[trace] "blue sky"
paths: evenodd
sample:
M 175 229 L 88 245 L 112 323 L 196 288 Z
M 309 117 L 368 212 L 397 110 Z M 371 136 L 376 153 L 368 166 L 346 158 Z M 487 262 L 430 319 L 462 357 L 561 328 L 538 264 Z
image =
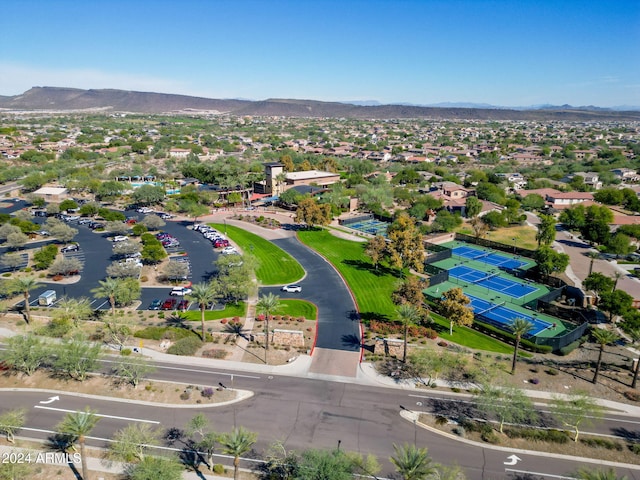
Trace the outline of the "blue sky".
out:
M 383 103 L 429 104 L 443 102 L 471 102 L 507 106 L 522 106 L 548 103 L 597 106 L 640 105 L 640 0 L 624 0 L 316 0 L 3 0 L 1 9 L 3 20 L 0 29 L 0 95 L 16 95 L 36 85 L 84 88 L 109 88 L 182 94 L 219 98 L 291 98 L 335 101 L 376 100 Z

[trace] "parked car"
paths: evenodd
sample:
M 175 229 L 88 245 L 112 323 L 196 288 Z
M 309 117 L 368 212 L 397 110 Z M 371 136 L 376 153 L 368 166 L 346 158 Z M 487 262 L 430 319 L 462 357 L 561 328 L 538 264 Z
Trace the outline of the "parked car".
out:
M 152 209 L 148 207 L 141 207 L 136 209 L 136 212 L 145 214 L 153 212 L 153 209 Z
M 63 254 L 64 253 L 79 251 L 79 245 L 77 244 L 71 244 L 64 247 L 60 250 Z
M 231 246 L 227 246 L 222 249 L 221 254 L 226 255 L 232 255 L 239 254 L 239 253 L 235 248 Z
M 286 285 L 281 288 L 282 291 L 290 293 L 300 293 L 302 289 L 303 288 L 299 285 Z
M 173 218 L 174 216 L 170 214 L 162 212 L 155 212 L 156 215 L 165 220 Z
M 153 299 L 148 308 L 150 310 L 158 310 L 162 307 L 163 303 L 162 301 L 158 299 Z
M 170 295 L 173 296 L 182 296 L 187 295 L 192 293 L 192 289 L 188 287 L 175 287 L 171 290 Z
M 113 242 L 119 242 L 128 241 L 129 239 L 129 237 L 124 235 L 117 235 L 113 237 Z
M 222 248 L 227 247 L 231 244 L 230 243 L 228 240 L 224 239 L 216 239 L 213 244 L 215 248 Z
M 40 230 L 36 232 L 38 234 L 42 236 L 48 236 L 51 234 L 48 231 L 44 230 Z
M 97 222 L 90 222 L 88 225 L 89 228 L 93 230 L 105 228 L 105 225 L 101 223 Z
M 156 236 L 157 239 L 160 240 L 170 238 L 174 238 L 168 233 L 157 233 Z
M 190 303 L 188 300 L 184 299 L 179 302 L 178 303 L 176 308 L 179 310 L 185 311 L 186 310 L 189 308 Z
M 80 218 L 77 223 L 82 225 L 84 224 L 88 224 L 92 222 L 93 221 L 89 218 L 85 217 L 84 218 Z
M 162 306 L 162 310 L 173 310 L 175 307 L 177 303 L 177 299 L 173 298 L 168 298 L 163 302 Z

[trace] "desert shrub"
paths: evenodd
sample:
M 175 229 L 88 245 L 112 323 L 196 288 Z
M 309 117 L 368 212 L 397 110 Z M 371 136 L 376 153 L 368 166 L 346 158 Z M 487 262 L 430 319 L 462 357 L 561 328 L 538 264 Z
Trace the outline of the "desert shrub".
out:
M 57 338 L 63 337 L 69 333 L 73 328 L 71 321 L 64 319 L 53 319 L 45 326 L 39 329 L 38 333 L 42 335 Z
M 189 400 L 191 395 L 190 392 L 185 390 L 185 391 L 181 393 L 180 398 L 182 400 Z
M 466 433 L 464 427 L 460 426 L 453 428 L 452 431 L 454 434 L 464 438 Z
M 499 439 L 496 433 L 490 425 L 484 424 L 481 428 L 481 439 L 486 442 L 491 444 L 495 444 L 499 443 Z
M 530 378 L 530 383 L 534 385 L 538 385 L 540 382 L 538 378 L 532 378 L 531 380 Z
M 168 348 L 167 352 L 171 354 L 183 356 L 187 356 L 194 355 L 198 349 L 202 346 L 202 341 L 196 336 L 190 336 L 176 341 L 175 343 Z
M 440 341 L 439 340 L 438 345 L 442 347 L 447 347 L 448 345 L 449 344 L 445 341 Z
M 160 340 L 164 339 L 175 340 L 179 340 L 185 338 L 196 336 L 196 333 L 189 329 L 176 327 L 150 326 L 135 332 L 134 337 L 152 340 Z
M 447 418 L 439 415 L 440 416 L 436 416 L 435 420 L 435 424 L 439 426 L 441 426 L 447 424 L 448 422 Z
M 554 368 L 550 368 L 545 371 L 548 375 L 553 376 L 557 376 L 559 373 L 560 372 L 556 369 Z
M 124 356 L 128 356 L 132 354 L 132 350 L 129 348 L 122 348 L 124 349 L 120 350 L 120 355 Z
M 630 451 L 635 454 L 640 455 L 640 443 L 632 443 L 634 444 L 630 444 L 629 447 Z
M 522 438 L 535 441 L 543 441 L 561 444 L 569 443 L 570 439 L 569 435 L 565 431 L 553 429 L 545 430 L 546 429 L 523 428 L 509 428 L 504 430 L 504 433 L 511 438 Z
M 624 449 L 623 445 L 618 442 L 603 438 L 584 438 L 579 441 L 588 446 L 595 448 L 604 448 L 602 449 L 621 451 Z
M 226 358 L 227 354 L 227 351 L 223 349 L 210 349 L 203 352 L 202 356 L 207 358 L 222 359 Z M 215 339 L 219 340 L 217 337 Z
M 565 356 L 569 354 L 584 343 L 584 342 L 583 338 L 587 338 L 585 337 L 582 338 L 577 340 L 561 348 L 560 348 L 558 353 L 563 356 Z
M 212 397 L 214 394 L 214 389 L 210 387 L 204 387 L 201 392 L 201 396 L 208 399 Z
M 144 275 L 140 277 L 140 281 L 142 282 L 146 282 L 148 281 L 148 277 Z
M 628 390 L 624 392 L 624 396 L 628 399 L 632 401 L 640 402 L 640 392 L 639 392 L 632 390 Z
M 220 320 L 221 325 L 222 324 L 225 324 L 229 321 L 225 318 L 224 318 Z
M 223 465 L 219 464 L 215 464 L 213 467 L 213 471 L 214 473 L 219 475 L 224 473 L 225 471 L 225 469 Z

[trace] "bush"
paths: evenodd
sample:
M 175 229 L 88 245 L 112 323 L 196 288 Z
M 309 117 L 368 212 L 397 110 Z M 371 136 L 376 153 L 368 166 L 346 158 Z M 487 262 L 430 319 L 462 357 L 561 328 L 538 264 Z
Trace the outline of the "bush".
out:
M 227 354 L 227 351 L 223 349 L 210 349 L 203 352 L 202 356 L 207 358 L 222 359 L 226 358 Z
M 221 475 L 219 474 L 224 474 L 225 470 L 224 466 L 220 464 L 215 464 L 213 467 L 213 472 L 216 474 Z
M 554 368 L 550 368 L 545 371 L 548 375 L 553 376 L 557 376 L 559 373 L 560 372 L 556 369 Z
M 481 428 L 481 439 L 486 442 L 491 444 L 495 444 L 499 443 L 499 439 L 497 435 L 491 426 L 485 423 Z
M 185 401 L 190 399 L 190 392 L 185 390 L 185 391 L 181 393 L 180 398 L 181 400 L 185 400 Z
M 120 355 L 125 356 L 129 356 L 132 354 L 132 350 L 129 348 L 122 348 L 124 349 L 120 350 Z
M 602 438 L 584 438 L 579 441 L 588 446 L 595 448 L 603 448 L 609 450 L 623 451 L 623 445 L 617 442 L 608 439 Z
M 584 343 L 586 341 L 586 337 L 583 337 L 569 344 L 564 347 L 560 348 L 558 353 L 563 356 L 565 356 L 569 354 Z
M 632 443 L 634 444 L 630 444 L 629 447 L 630 451 L 635 454 L 640 455 L 640 443 Z
M 631 401 L 640 402 L 640 392 L 639 392 L 632 390 L 628 390 L 624 392 L 624 396 Z
M 534 385 L 538 385 L 540 381 L 539 380 L 538 378 L 532 378 L 530 381 L 530 383 Z
M 193 330 L 176 327 L 150 326 L 138 331 L 133 335 L 138 338 L 153 340 L 160 340 L 164 339 L 175 340 L 196 336 L 197 335 Z
M 202 389 L 201 393 L 202 397 L 209 399 L 214 395 L 214 389 L 210 387 L 205 387 L 207 388 Z
M 541 441 L 562 444 L 567 444 L 570 440 L 570 438 L 566 431 L 551 429 L 547 430 L 543 429 L 525 428 L 510 428 L 503 431 L 509 438 L 521 438 L 534 441 Z
M 73 329 L 73 325 L 69 320 L 63 319 L 53 319 L 45 326 L 39 329 L 38 332 L 41 335 L 57 338 L 62 338 L 67 334 Z
M 167 353 L 176 355 L 185 356 L 189 356 L 194 355 L 197 351 L 202 345 L 202 341 L 198 337 L 194 336 L 190 336 L 176 341 L 175 343 L 168 348 Z

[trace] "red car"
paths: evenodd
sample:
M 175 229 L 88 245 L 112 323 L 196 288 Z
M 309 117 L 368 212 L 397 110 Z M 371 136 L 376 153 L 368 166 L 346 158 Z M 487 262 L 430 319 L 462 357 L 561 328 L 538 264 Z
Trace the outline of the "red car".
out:
M 217 239 L 213 244 L 215 248 L 219 248 L 228 247 L 230 244 L 228 240 L 224 239 Z
M 186 311 L 189 307 L 190 303 L 188 300 L 184 299 L 177 304 L 177 309 L 179 310 Z
M 177 303 L 177 299 L 173 298 L 167 298 L 162 305 L 162 310 L 171 310 L 175 309 Z

